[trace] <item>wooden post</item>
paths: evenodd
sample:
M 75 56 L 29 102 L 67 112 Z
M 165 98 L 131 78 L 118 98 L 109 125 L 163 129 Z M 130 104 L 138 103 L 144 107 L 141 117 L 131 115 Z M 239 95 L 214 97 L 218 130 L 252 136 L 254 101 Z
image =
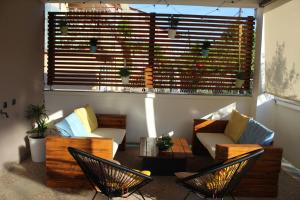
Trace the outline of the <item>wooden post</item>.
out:
M 54 36 L 55 32 L 54 15 L 54 13 L 49 13 L 48 18 L 49 23 L 48 26 L 48 73 L 47 71 L 48 77 L 47 84 L 51 86 L 52 85 L 54 80 L 53 81 L 55 71 L 54 68 L 54 46 L 55 40 Z

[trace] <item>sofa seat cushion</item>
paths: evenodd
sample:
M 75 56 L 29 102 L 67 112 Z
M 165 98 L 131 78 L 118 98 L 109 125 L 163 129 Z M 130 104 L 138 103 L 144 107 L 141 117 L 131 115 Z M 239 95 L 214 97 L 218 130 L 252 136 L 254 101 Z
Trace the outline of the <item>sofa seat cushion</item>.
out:
M 125 136 L 126 131 L 125 129 L 109 128 L 98 128 L 91 132 L 90 136 L 93 137 L 110 138 L 112 138 L 113 142 L 113 155 L 114 157 L 116 153 L 118 148 L 119 144 L 121 144 Z
M 222 133 L 197 133 L 196 135 L 197 137 L 203 145 L 209 152 L 212 157 L 215 158 L 216 144 L 234 144 L 234 142 L 231 138 L 226 135 Z

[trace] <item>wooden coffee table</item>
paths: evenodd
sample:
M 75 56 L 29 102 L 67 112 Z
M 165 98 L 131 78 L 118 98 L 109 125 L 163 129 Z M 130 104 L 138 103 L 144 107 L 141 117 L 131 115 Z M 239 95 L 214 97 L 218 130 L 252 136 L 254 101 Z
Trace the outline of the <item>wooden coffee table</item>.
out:
M 165 151 L 159 151 L 156 145 L 156 138 L 150 138 L 142 137 L 140 140 L 140 155 L 143 159 L 143 169 L 151 171 L 153 175 L 172 175 L 176 172 L 181 171 L 186 171 L 186 167 L 187 159 L 188 158 L 193 156 L 191 149 L 188 144 L 187 140 L 183 138 L 172 138 L 173 146 L 169 150 Z

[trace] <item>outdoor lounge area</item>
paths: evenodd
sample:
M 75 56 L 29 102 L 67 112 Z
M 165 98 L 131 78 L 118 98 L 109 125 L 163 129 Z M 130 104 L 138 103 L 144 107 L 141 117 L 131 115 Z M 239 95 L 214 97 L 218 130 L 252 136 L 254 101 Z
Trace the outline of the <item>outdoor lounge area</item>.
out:
M 0 89 L 0 200 L 33 200 L 38 199 L 57 200 L 68 199 L 72 200 L 129 199 L 157 200 L 228 199 L 249 200 L 256 199 L 269 200 L 300 199 L 300 159 L 298 154 L 300 138 L 300 59 L 299 18 L 300 2 L 296 0 L 153 0 L 145 1 L 123 0 L 106 1 L 54 0 L 43 0 L 13 1 L 5 0 L 0 3 Z

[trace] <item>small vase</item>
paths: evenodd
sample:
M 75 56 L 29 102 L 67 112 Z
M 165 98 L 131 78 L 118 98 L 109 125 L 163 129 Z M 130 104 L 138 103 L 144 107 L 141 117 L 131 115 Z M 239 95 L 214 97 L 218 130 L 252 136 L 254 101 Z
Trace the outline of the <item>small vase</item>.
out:
M 201 53 L 203 54 L 201 55 L 207 57 L 209 54 L 209 49 L 202 49 Z
M 236 80 L 235 84 L 236 88 L 241 88 L 243 85 L 245 81 L 246 80 L 237 79 Z
M 123 76 L 121 77 L 122 79 L 122 83 L 126 85 L 127 84 L 129 84 L 129 76 L 125 76 L 127 77 Z
M 172 39 L 174 39 L 176 35 L 176 29 L 169 29 L 168 32 L 168 37 Z
M 97 46 L 90 46 L 90 52 L 92 53 L 96 53 L 97 51 Z
M 160 145 L 158 146 L 159 150 L 160 151 L 166 151 L 171 147 L 168 145 Z
M 30 147 L 31 157 L 33 162 L 44 162 L 45 160 L 45 138 L 33 138 L 29 136 L 28 136 Z
M 67 35 L 68 33 L 68 26 L 61 26 L 60 29 L 61 34 L 63 35 Z

